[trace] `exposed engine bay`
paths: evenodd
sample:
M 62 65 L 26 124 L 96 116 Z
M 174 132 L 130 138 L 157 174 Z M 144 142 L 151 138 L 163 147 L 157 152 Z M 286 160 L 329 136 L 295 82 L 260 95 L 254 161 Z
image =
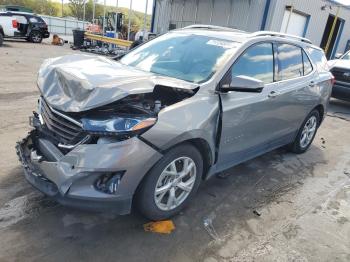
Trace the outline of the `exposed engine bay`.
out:
M 113 116 L 143 116 L 156 117 L 161 110 L 166 107 L 179 102 L 194 95 L 198 90 L 190 90 L 177 88 L 173 88 L 165 86 L 156 86 L 153 92 L 149 93 L 130 95 L 120 100 L 101 107 L 97 108 L 84 112 L 74 113 L 70 113 L 70 115 L 80 118 L 85 117 L 92 117 L 96 118 L 101 117 L 108 115 Z
M 65 153 L 76 147 L 78 145 L 88 143 L 110 143 L 127 139 L 144 132 L 156 123 L 158 114 L 162 109 L 188 98 L 194 95 L 199 89 L 191 90 L 162 86 L 155 86 L 152 93 L 133 94 L 115 102 L 89 110 L 81 112 L 64 112 L 53 108 L 47 103 L 43 97 L 39 101 L 39 112 L 34 114 L 34 122 L 33 126 L 40 130 L 43 136 L 48 139 Z

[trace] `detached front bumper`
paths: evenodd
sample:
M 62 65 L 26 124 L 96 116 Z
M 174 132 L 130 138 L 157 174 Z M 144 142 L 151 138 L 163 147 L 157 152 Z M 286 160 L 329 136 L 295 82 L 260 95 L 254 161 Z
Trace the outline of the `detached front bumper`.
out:
M 160 159 L 162 155 L 136 137 L 131 138 L 122 142 L 106 144 L 87 144 L 78 146 L 64 156 L 51 142 L 41 137 L 37 130 L 32 130 L 25 139 L 17 143 L 16 150 L 20 160 L 24 168 L 24 173 L 27 181 L 40 191 L 64 205 L 84 209 L 104 212 L 108 211 L 122 215 L 130 213 L 133 196 L 137 187 L 148 170 Z M 95 185 L 97 180 L 103 175 L 119 172 L 123 174 L 117 187 L 114 194 L 105 193 L 98 190 Z

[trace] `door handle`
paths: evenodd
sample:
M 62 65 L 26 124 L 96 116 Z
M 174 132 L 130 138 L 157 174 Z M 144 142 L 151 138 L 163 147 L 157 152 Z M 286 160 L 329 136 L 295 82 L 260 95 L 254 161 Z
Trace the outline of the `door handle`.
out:
M 268 95 L 269 98 L 273 98 L 277 97 L 280 93 L 275 91 L 271 91 Z
M 314 87 L 315 86 L 315 82 L 313 81 L 311 81 L 309 85 L 309 87 Z

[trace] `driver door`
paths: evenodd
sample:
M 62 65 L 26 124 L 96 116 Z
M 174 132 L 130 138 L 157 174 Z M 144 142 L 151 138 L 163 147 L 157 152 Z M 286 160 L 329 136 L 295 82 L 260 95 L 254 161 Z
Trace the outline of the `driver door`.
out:
M 222 130 L 219 148 L 218 163 L 218 169 L 222 170 L 268 151 L 270 141 L 276 138 L 281 127 L 275 117 L 278 107 L 278 103 L 272 103 L 273 98 L 278 89 L 278 84 L 275 80 L 275 74 L 274 51 L 272 43 L 266 42 L 262 42 L 254 45 L 250 47 L 238 58 L 220 84 L 230 84 L 233 76 L 247 76 L 255 78 L 264 82 L 264 87 L 261 93 L 241 92 L 233 91 L 220 94 L 222 103 Z

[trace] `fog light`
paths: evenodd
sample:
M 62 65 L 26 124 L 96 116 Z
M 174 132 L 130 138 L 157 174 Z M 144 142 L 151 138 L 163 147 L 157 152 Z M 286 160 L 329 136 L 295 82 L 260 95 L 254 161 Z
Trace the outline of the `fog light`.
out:
M 95 188 L 99 191 L 109 194 L 115 194 L 119 185 L 124 172 L 119 172 L 117 173 L 103 174 L 96 180 L 95 184 Z

